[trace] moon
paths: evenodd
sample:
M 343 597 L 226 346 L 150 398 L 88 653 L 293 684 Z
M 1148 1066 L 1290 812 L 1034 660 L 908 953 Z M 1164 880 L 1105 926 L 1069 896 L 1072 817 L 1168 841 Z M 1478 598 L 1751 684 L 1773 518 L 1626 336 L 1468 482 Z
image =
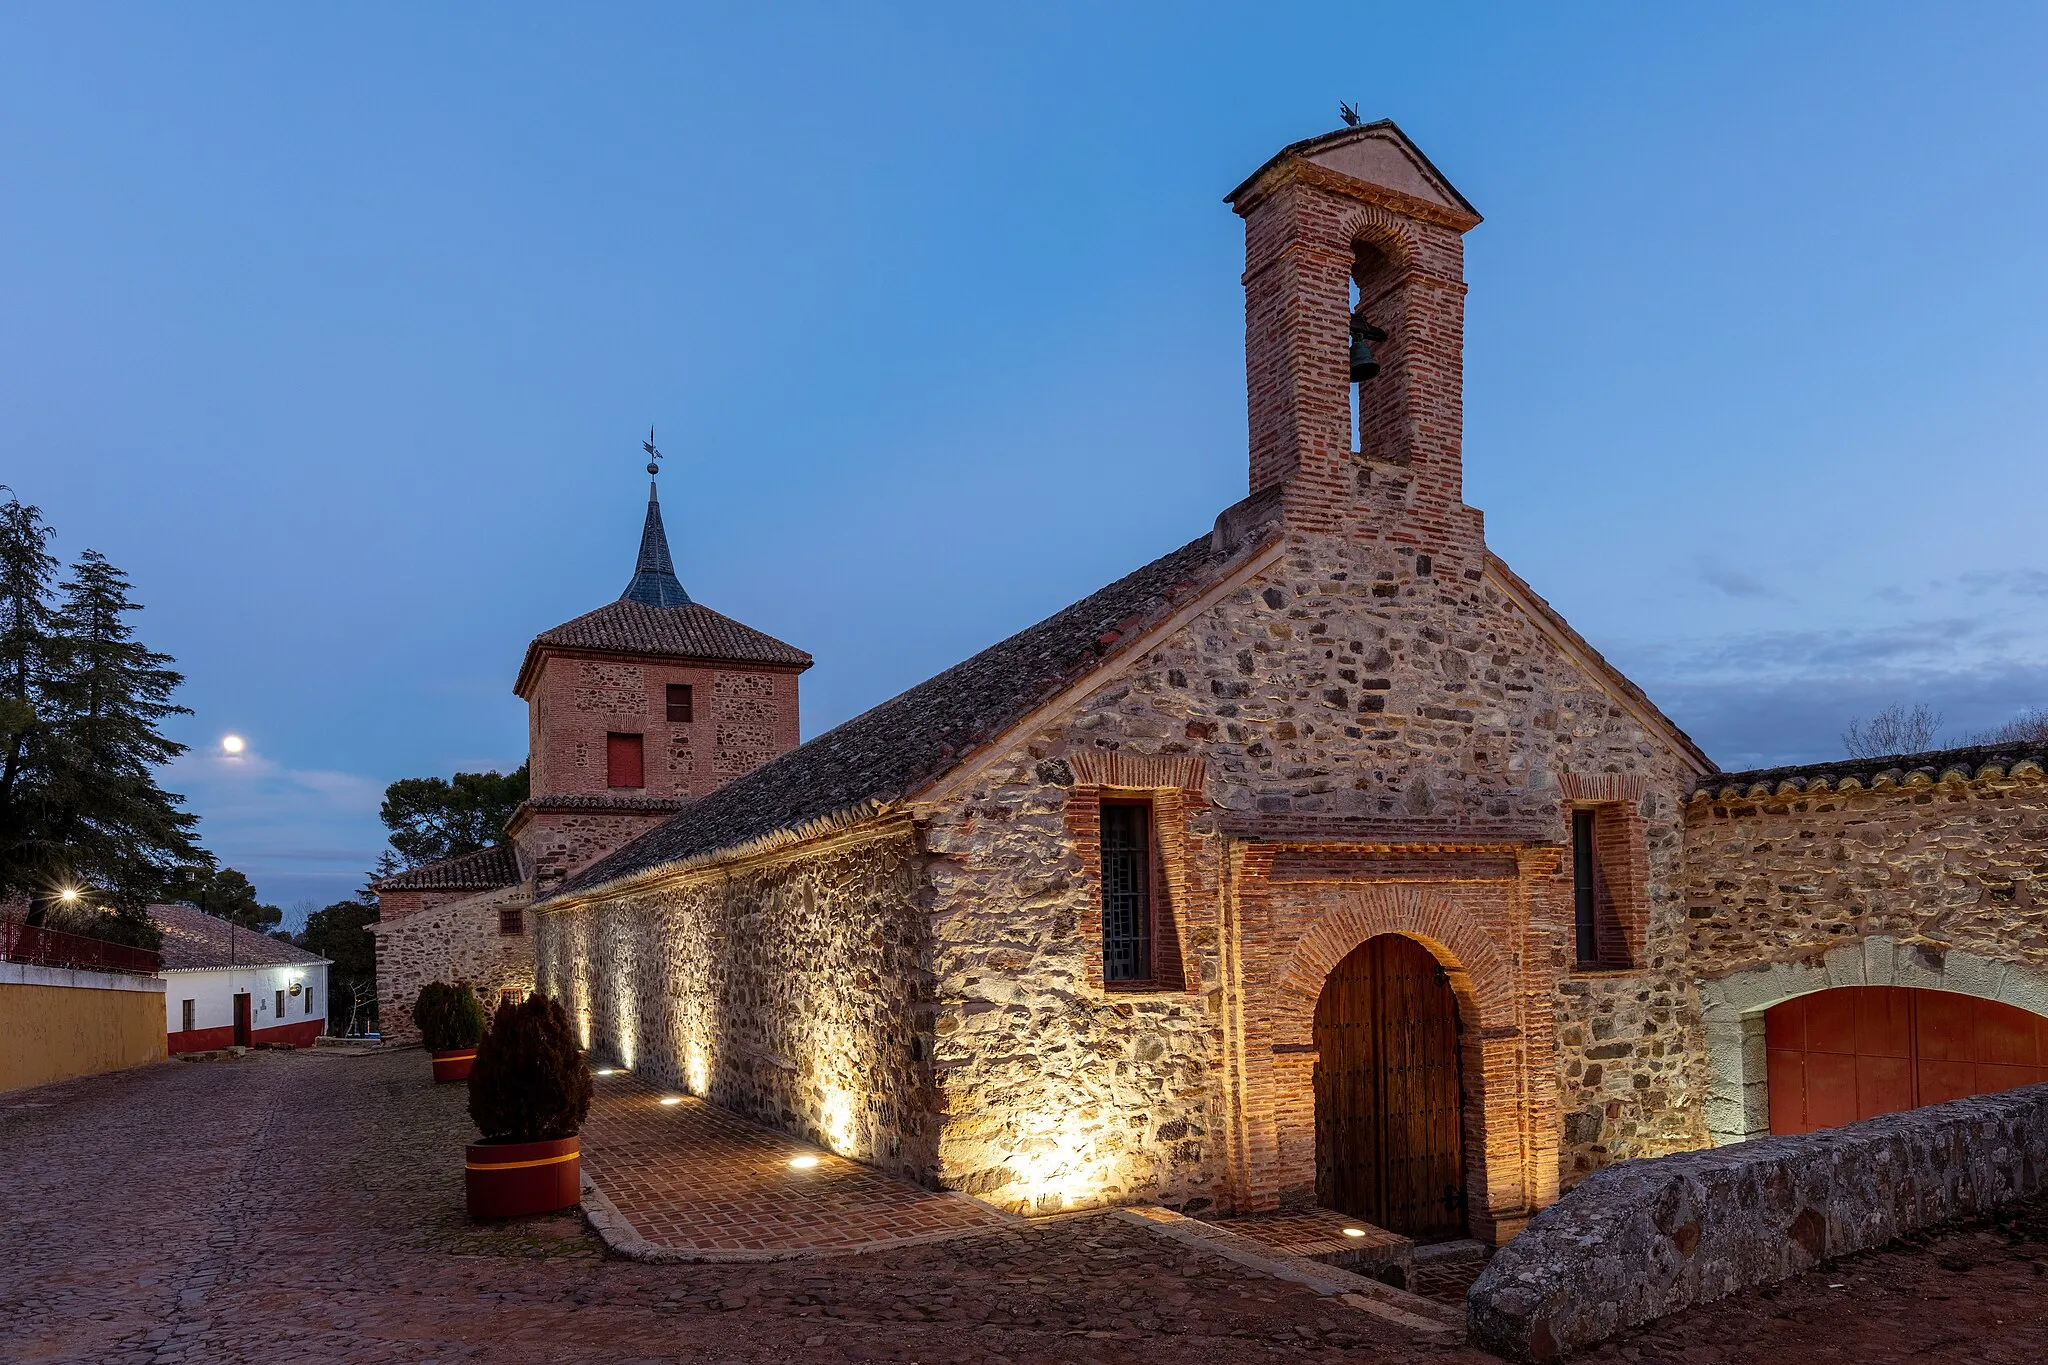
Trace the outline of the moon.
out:
M 244 752 L 246 746 L 245 741 L 240 735 L 230 734 L 223 737 L 220 742 L 222 751 L 230 756 L 239 755 Z

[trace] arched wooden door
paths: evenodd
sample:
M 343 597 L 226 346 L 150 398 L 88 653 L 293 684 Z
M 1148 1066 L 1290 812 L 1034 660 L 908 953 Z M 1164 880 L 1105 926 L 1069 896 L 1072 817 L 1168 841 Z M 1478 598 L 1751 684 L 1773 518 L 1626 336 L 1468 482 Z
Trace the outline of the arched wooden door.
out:
M 2048 1019 L 2006 1004 L 1939 990 L 1895 987 L 1842 987 L 1800 996 L 1765 1011 L 1771 1133 L 1802 1133 L 1912 1108 L 2048 1080 Z
M 1317 1190 L 1319 1204 L 1416 1239 L 1440 1239 L 1466 1236 L 1460 1029 L 1456 1000 L 1443 969 L 1423 946 L 1400 935 L 1383 935 L 1362 944 L 1332 970 L 1319 999 L 1314 1022 Z

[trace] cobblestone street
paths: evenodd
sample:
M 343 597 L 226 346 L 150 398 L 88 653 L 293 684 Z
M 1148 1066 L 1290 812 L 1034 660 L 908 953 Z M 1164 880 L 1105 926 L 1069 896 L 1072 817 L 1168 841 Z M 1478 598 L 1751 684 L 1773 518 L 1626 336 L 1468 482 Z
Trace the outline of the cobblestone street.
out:
M 472 1226 L 462 1212 L 461 1145 L 470 1137 L 462 1086 L 431 1086 L 421 1053 L 363 1056 L 261 1053 L 233 1062 L 178 1063 L 0 1096 L 0 1137 L 11 1167 L 0 1196 L 11 1254 L 0 1267 L 0 1357 L 8 1361 L 294 1362 L 559 1361 L 1232 1361 L 1254 1358 L 1486 1361 L 1474 1352 L 1427 1346 L 1388 1323 L 1105 1215 L 1080 1216 L 965 1240 L 824 1260 L 724 1266 L 662 1266 L 607 1259 L 574 1214 L 492 1231 Z
M 169 1065 L 0 1096 L 0 1136 L 10 1168 L 0 1190 L 9 1254 L 0 1266 L 0 1358 L 7 1361 L 296 1362 L 608 1361 L 1236 1362 L 1249 1358 L 1482 1363 L 1491 1356 L 1427 1342 L 1371 1316 L 1106 1215 L 1077 1216 L 960 1240 L 841 1258 L 751 1265 L 647 1265 L 606 1258 L 573 1214 L 495 1230 L 472 1226 L 461 1212 L 460 1147 L 469 1135 L 462 1086 L 432 1087 L 419 1052 L 357 1057 L 318 1052 Z M 1851 1259 L 1773 1289 L 1742 1295 L 1603 1345 L 1583 1358 L 1601 1362 L 2034 1361 L 2048 1356 L 2048 1215 L 2038 1203 L 1994 1225 L 1954 1230 L 1916 1245 Z

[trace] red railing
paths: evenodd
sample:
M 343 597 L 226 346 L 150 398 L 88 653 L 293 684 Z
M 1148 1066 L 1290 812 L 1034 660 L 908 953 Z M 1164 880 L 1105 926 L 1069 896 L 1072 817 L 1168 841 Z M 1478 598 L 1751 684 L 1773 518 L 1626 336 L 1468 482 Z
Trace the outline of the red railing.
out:
M 19 963 L 52 967 L 154 975 L 161 969 L 161 953 L 32 925 L 11 919 L 0 919 L 0 958 Z

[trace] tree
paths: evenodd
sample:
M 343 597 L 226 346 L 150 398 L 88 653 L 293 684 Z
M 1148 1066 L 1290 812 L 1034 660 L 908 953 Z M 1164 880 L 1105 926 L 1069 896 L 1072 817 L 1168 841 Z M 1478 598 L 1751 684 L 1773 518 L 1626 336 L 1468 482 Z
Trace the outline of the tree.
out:
M 186 711 L 169 700 L 182 680 L 167 658 L 136 641 L 127 617 L 141 608 L 129 598 L 127 578 L 95 551 L 86 551 L 54 594 L 50 586 L 57 563 L 47 550 L 52 531 L 35 508 L 10 495 L 0 506 L 0 897 L 28 892 L 33 921 L 45 916 L 57 887 L 93 887 L 104 901 L 136 918 L 160 892 L 170 867 L 207 860 L 192 834 L 198 818 L 180 808 L 183 799 L 158 787 L 155 771 L 185 750 L 157 728 L 166 717 Z
M 1895 704 L 1878 712 L 1867 722 L 1852 718 L 1841 740 L 1851 757 L 1874 758 L 1923 752 L 1930 749 L 1942 723 L 1942 718 L 1923 703 L 1916 703 L 1909 712 L 1903 705 Z
M 410 868 L 489 847 L 504 840 L 504 825 L 529 792 L 529 769 L 524 763 L 512 773 L 456 773 L 452 780 L 435 777 L 402 779 L 389 785 L 379 815 L 391 831 L 390 844 Z
M 298 942 L 301 947 L 329 959 L 329 1030 L 346 1036 L 356 1033 L 359 1023 L 375 1013 L 376 985 L 374 938 L 366 927 L 379 918 L 375 900 L 343 900 L 309 914 Z
M 254 887 L 246 875 L 233 868 L 216 868 L 203 863 L 178 868 L 163 884 L 164 899 L 190 905 L 206 913 L 258 932 L 267 932 L 282 921 L 283 913 L 279 907 L 260 902 Z
M 2048 708 L 2024 708 L 2011 720 L 1991 730 L 1974 736 L 1972 742 L 1976 744 L 2004 744 L 2009 743 L 2048 744 Z

